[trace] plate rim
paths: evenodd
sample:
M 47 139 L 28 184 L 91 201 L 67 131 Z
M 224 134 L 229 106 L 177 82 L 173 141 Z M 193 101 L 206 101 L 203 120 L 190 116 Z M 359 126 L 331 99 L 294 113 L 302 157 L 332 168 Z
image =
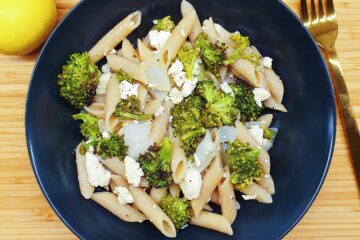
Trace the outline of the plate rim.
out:
M 326 77 L 330 87 L 331 98 L 332 122 L 332 126 L 331 140 L 328 147 L 330 148 L 326 157 L 326 164 L 321 176 L 320 182 L 318 184 L 314 193 L 309 201 L 293 223 L 280 235 L 279 235 L 277 239 L 282 239 L 295 227 L 308 211 L 317 197 L 325 181 L 333 156 L 334 148 L 336 137 L 337 123 L 336 114 L 336 104 L 334 88 L 327 65 L 315 41 L 309 31 L 303 24 L 301 20 L 293 10 L 285 3 L 281 0 L 276 0 L 275 3 L 292 15 L 300 26 L 305 32 L 312 45 L 316 47 L 316 51 L 321 60 L 323 67 L 326 71 Z M 49 196 L 39 176 L 39 173 L 35 161 L 34 153 L 32 147 L 31 134 L 29 129 L 30 121 L 28 116 L 29 112 L 29 97 L 34 75 L 38 68 L 39 62 L 45 50 L 57 31 L 67 20 L 69 16 L 79 9 L 80 6 L 88 2 L 87 0 L 80 0 L 80 2 L 76 3 L 64 16 L 51 33 L 41 49 L 31 74 L 26 96 L 25 113 L 25 127 L 26 143 L 31 165 L 37 182 L 40 187 L 42 193 L 45 197 L 50 206 L 59 218 L 71 232 L 81 239 L 85 239 L 62 215 Z

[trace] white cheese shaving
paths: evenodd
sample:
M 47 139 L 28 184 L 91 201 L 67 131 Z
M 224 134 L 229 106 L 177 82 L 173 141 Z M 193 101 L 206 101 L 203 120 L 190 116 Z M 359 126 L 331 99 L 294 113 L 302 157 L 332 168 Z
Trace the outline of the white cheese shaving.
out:
M 168 70 L 168 73 L 172 78 L 178 87 L 181 87 L 183 84 L 186 78 L 186 73 L 182 70 L 184 70 L 184 67 L 182 63 L 181 63 L 177 58 L 173 64 L 172 64 Z
M 126 156 L 124 160 L 125 164 L 125 175 L 127 179 L 128 183 L 136 187 L 138 187 L 140 183 L 142 175 L 143 176 L 145 175 L 140 167 L 140 164 L 137 162 L 132 158 L 128 156 Z
M 169 97 L 171 101 L 175 104 L 176 104 L 180 103 L 183 99 L 183 96 L 181 92 L 175 87 L 173 88 L 172 88 L 169 94 Z
M 114 190 L 113 192 L 118 195 L 118 202 L 122 205 L 132 203 L 134 202 L 134 199 L 132 195 L 129 190 L 125 187 L 119 186 L 117 186 Z
M 194 80 L 190 80 L 186 79 L 183 85 L 182 90 L 181 92 L 183 97 L 188 97 L 193 91 L 196 87 L 198 81 L 197 78 L 192 79 Z
M 163 31 L 151 30 L 149 33 L 149 37 L 150 45 L 153 47 L 157 50 L 161 50 L 165 44 L 171 34 L 170 32 Z
M 273 59 L 269 57 L 264 57 L 262 60 L 264 66 L 268 68 L 272 68 Z
M 139 84 L 132 84 L 127 81 L 121 81 L 119 85 L 120 93 L 120 98 L 122 99 L 126 99 L 130 96 L 134 95 L 137 96 L 138 94 L 138 90 Z
M 100 161 L 100 157 L 96 155 L 89 151 L 85 153 L 86 163 L 86 168 L 88 176 L 89 183 L 93 186 L 96 187 L 100 186 L 103 187 L 108 185 L 110 181 L 111 177 L 111 172 L 110 172 L 104 168 L 104 167 Z

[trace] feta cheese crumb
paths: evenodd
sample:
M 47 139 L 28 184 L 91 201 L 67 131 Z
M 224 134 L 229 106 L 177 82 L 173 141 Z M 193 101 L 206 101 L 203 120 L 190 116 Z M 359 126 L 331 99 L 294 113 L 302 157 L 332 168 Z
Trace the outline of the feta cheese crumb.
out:
M 153 19 L 153 24 L 157 24 L 158 22 L 158 20 L 156 18 L 154 21 Z
M 113 192 L 118 195 L 118 200 L 121 205 L 132 203 L 134 202 L 134 199 L 132 195 L 129 190 L 125 187 L 119 186 L 117 186 L 114 190 Z
M 111 72 L 111 71 L 110 67 L 108 63 L 104 64 L 101 68 L 101 70 L 103 73 L 107 73 Z
M 119 85 L 120 91 L 120 98 L 123 99 L 127 99 L 128 97 L 133 95 L 137 96 L 138 94 L 138 90 L 139 84 L 132 84 L 127 81 L 121 81 Z
M 262 107 L 262 101 L 264 101 L 271 97 L 271 96 L 270 92 L 265 89 L 261 88 L 256 88 L 253 90 L 254 98 L 254 99 L 256 103 L 259 107 Z
M 237 211 L 238 210 L 241 208 L 241 207 L 239 202 L 237 200 L 235 203 Z M 243 196 L 244 196 L 244 195 L 243 194 Z
M 172 77 L 177 86 L 180 87 L 182 86 L 186 78 L 186 73 L 182 70 L 184 70 L 184 67 L 182 63 L 181 63 L 177 58 L 173 64 L 172 64 L 168 70 L 168 74 Z
M 160 106 L 154 115 L 156 117 L 157 117 L 163 114 L 165 109 L 164 108 L 161 104 Z
M 169 96 L 170 100 L 175 104 L 176 104 L 180 103 L 183 99 L 183 96 L 179 90 L 175 87 L 170 91 Z
M 262 144 L 263 136 L 263 134 L 264 130 L 258 125 L 250 125 L 252 126 L 248 129 L 251 135 L 261 144 Z
M 98 94 L 105 94 L 106 92 L 106 88 L 107 84 L 111 77 L 111 72 L 104 72 L 99 78 L 99 83 L 97 87 L 96 92 Z
M 163 31 L 151 30 L 149 33 L 149 37 L 150 45 L 153 47 L 157 50 L 161 50 L 165 44 L 171 34 L 170 32 Z
M 220 86 L 220 87 L 224 93 L 229 94 L 232 96 L 234 96 L 234 93 L 232 89 L 227 82 L 223 82 Z
M 191 94 L 195 88 L 197 84 L 198 80 L 196 78 L 192 80 L 190 80 L 186 79 L 183 85 L 182 90 L 181 92 L 183 97 L 187 97 L 187 96 L 191 95 Z
M 183 180 L 179 183 L 179 185 L 185 197 L 190 200 L 195 199 L 199 197 L 202 184 L 202 180 L 200 172 L 195 169 L 191 164 L 188 164 L 185 176 Z
M 106 186 L 109 184 L 111 177 L 111 173 L 107 170 L 104 167 L 100 161 L 100 157 L 96 155 L 89 151 L 85 153 L 86 163 L 86 168 L 88 176 L 88 179 L 91 185 L 95 187 L 101 186 L 102 187 Z
M 145 175 L 140 167 L 139 163 L 135 161 L 136 160 L 128 156 L 126 156 L 124 160 L 125 164 L 125 175 L 127 179 L 128 183 L 136 187 L 138 187 L 140 183 L 141 177 Z
M 242 198 L 245 200 L 252 200 L 256 199 L 257 195 L 242 195 Z
M 108 131 L 103 131 L 102 133 L 102 137 L 105 138 L 109 139 L 110 137 L 110 135 Z
M 90 144 L 88 151 L 93 152 L 94 152 L 94 147 L 91 145 Z
M 263 57 L 262 61 L 264 66 L 268 68 L 272 68 L 272 65 L 273 59 L 269 57 Z

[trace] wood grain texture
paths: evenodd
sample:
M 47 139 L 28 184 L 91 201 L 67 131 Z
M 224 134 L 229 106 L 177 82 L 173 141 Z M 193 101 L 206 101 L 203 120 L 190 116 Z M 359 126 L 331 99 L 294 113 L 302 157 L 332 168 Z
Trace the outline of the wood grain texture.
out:
M 0 209 L 0 239 L 62 239 L 77 239 L 74 235 L 66 228 L 49 206 L 42 194 L 37 184 L 29 162 L 26 146 L 24 131 L 24 112 L 26 93 L 31 72 L 39 51 L 36 51 L 28 56 L 20 57 L 0 56 Z M 306 238 L 327 239 L 360 239 L 360 201 L 351 162 L 348 153 L 341 122 L 338 118 L 338 125 L 337 136 L 333 160 L 327 177 L 319 196 L 306 215 L 294 229 L 287 235 L 287 239 L 302 239 Z M 351 97 L 351 101 L 359 124 L 360 122 L 360 50 L 359 46 L 360 38 L 360 0 L 334 0 L 340 27 L 339 38 L 337 42 L 337 47 Z M 57 0 L 59 21 L 78 0 Z M 284 0 L 298 14 L 299 0 Z

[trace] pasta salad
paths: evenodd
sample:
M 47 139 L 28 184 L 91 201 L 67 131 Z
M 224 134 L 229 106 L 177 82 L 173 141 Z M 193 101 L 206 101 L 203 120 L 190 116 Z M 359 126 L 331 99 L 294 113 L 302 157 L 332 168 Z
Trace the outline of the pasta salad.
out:
M 287 112 L 282 102 L 284 89 L 282 81 L 272 68 L 272 59 L 264 56 L 251 44 L 249 38 L 238 32 L 230 32 L 210 18 L 201 23 L 193 6 L 184 0 L 181 4 L 182 20 L 175 24 L 170 15 L 153 21 L 154 25 L 143 39 L 138 39 L 136 48 L 127 38 L 141 23 L 141 12 L 137 11 L 130 14 L 118 23 L 87 52 L 71 54 L 58 77 L 59 94 L 73 107 L 81 111 L 72 117 L 80 122 L 80 130 L 83 139 L 76 148 L 76 161 L 80 192 L 84 198 L 91 199 L 124 221 L 141 223 L 148 220 L 167 237 L 176 237 L 177 231 L 191 224 L 215 230 L 229 235 L 233 234 L 232 226 L 241 204 L 235 199 L 235 192 L 240 192 L 243 200 L 254 200 L 267 204 L 271 203 L 275 188 L 270 172 L 270 158 L 268 151 L 273 145 L 278 129 L 270 127 L 274 115 L 262 113 L 264 108 Z M 99 66 L 98 61 L 106 57 L 106 64 Z M 221 212 L 213 211 L 213 205 L 219 205 Z

